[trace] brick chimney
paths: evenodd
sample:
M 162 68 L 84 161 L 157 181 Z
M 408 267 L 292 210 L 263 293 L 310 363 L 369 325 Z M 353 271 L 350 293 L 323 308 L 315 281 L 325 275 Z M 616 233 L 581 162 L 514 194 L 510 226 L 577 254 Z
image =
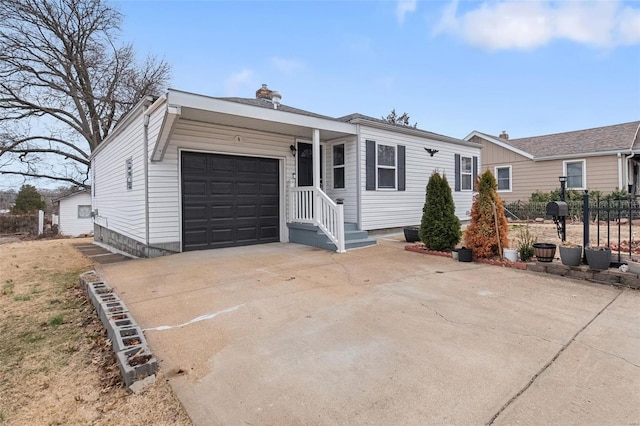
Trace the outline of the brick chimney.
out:
M 501 134 L 500 133 L 499 138 L 506 140 L 509 140 L 509 134 L 505 131 L 503 130 Z
M 272 92 L 271 90 L 267 88 L 267 84 L 262 84 L 262 87 L 256 91 L 256 99 L 264 99 L 271 100 L 272 98 Z

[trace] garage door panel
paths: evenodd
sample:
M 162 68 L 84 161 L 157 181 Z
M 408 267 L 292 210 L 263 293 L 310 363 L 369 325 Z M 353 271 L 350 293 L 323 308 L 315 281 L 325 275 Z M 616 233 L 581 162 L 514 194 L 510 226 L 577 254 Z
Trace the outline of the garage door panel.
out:
M 280 225 L 279 160 L 271 159 L 185 152 L 182 157 L 183 217 L 183 250 L 190 250 L 236 246 L 279 241 Z
M 211 182 L 210 186 L 209 195 L 222 195 L 220 194 L 228 195 L 232 195 L 234 192 L 234 183 L 231 181 L 214 181 L 216 182 Z

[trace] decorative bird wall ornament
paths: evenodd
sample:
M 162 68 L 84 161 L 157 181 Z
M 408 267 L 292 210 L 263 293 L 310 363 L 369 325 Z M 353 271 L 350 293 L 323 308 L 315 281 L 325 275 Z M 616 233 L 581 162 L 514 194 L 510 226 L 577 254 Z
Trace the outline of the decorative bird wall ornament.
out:
M 435 149 L 425 148 L 427 147 L 423 148 L 429 153 L 432 158 L 438 151 L 439 153 L 439 150 Z

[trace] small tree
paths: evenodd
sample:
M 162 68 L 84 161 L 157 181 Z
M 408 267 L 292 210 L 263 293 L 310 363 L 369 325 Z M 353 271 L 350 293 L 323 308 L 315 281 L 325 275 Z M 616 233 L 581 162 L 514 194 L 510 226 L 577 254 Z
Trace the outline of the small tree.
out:
M 487 170 L 478 178 L 478 193 L 473 201 L 471 213 L 471 221 L 465 232 L 465 245 L 472 250 L 474 256 L 479 257 L 490 257 L 496 255 L 501 255 L 500 248 L 508 247 L 508 227 L 505 215 L 502 201 L 497 192 L 497 183 L 491 171 Z
M 435 171 L 431 176 L 427 184 L 425 201 L 419 234 L 421 241 L 424 242 L 426 247 L 432 250 L 444 251 L 453 249 L 460 240 L 461 236 L 461 227 L 459 219 L 455 214 L 455 207 L 450 187 L 445 176 Z
M 35 187 L 27 184 L 22 186 L 16 197 L 15 204 L 12 209 L 12 213 L 17 214 L 31 213 L 44 208 L 45 204 L 41 196 Z
M 397 115 L 395 108 L 385 117 L 382 117 L 382 119 L 389 123 L 402 126 L 417 128 L 417 122 L 412 125 L 410 123 L 410 118 L 409 114 L 405 112 L 401 115 Z

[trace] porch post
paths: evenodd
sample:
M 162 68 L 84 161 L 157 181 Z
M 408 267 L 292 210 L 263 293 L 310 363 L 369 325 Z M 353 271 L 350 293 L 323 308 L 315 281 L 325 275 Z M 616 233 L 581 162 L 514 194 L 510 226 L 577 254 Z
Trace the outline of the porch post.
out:
M 320 133 L 319 129 L 313 129 L 312 136 L 312 148 L 313 170 L 313 183 L 314 191 L 313 210 L 314 208 L 313 221 L 314 225 L 318 225 L 320 214 L 320 198 L 319 194 L 320 186 Z

